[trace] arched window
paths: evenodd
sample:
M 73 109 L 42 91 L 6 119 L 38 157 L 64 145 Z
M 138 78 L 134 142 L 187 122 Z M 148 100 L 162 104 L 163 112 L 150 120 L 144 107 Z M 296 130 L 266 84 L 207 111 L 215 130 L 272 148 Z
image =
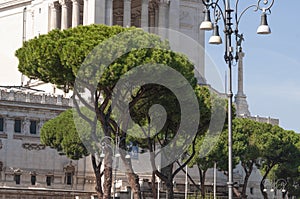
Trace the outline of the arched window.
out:
M 73 183 L 73 178 L 75 171 L 75 167 L 72 162 L 71 160 L 69 164 L 68 164 L 64 167 L 65 177 L 65 183 L 68 185 L 72 185 Z

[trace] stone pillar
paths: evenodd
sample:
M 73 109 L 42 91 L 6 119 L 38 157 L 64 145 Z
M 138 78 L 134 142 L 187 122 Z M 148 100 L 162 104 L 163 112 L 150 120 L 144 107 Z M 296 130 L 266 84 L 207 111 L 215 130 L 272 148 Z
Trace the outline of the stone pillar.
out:
M 105 24 L 111 26 L 113 25 L 113 0 L 106 0 L 106 10 L 105 17 L 106 15 L 105 20 Z
M 238 65 L 238 91 L 236 95 L 235 96 L 236 112 L 237 116 L 250 116 L 250 113 L 248 108 L 248 104 L 246 99 L 246 95 L 244 94 L 243 87 L 243 58 L 245 55 L 243 51 L 242 53 L 242 48 L 240 47 L 238 54 L 239 58 Z
M 51 13 L 50 16 L 51 17 L 50 24 L 50 31 L 54 29 L 58 28 L 58 6 L 59 6 L 57 2 L 54 2 L 50 4 Z
M 105 16 L 106 0 L 96 0 L 95 3 L 95 23 L 98 24 L 105 24 Z
M 9 139 L 13 139 L 14 129 L 14 119 L 12 118 L 6 118 L 5 121 L 6 130 L 8 138 Z
M 177 30 L 178 32 L 179 28 L 179 24 L 180 12 L 180 4 L 179 0 L 173 0 L 171 1 L 170 2 L 169 22 L 169 28 L 174 29 L 172 30 Z
M 162 28 L 164 29 L 159 29 L 158 34 L 164 39 L 168 38 L 167 37 L 167 32 L 165 28 L 168 28 L 168 21 L 167 17 L 169 13 L 169 4 L 168 0 L 161 0 L 159 4 L 159 14 L 158 18 L 159 18 L 158 24 L 158 28 Z
M 88 23 L 88 0 L 83 0 L 84 3 L 83 8 L 83 25 L 87 25 Z
M 45 122 L 44 120 L 40 120 L 37 126 L 37 131 L 39 135 L 41 130 L 41 129 Z
M 22 134 L 29 135 L 30 133 L 30 122 L 28 118 L 24 118 L 23 122 L 22 127 L 23 132 L 21 131 Z
M 176 51 L 181 52 L 186 52 L 184 48 L 183 47 L 189 46 L 188 49 L 189 49 L 187 55 L 191 55 L 193 51 L 196 55 L 196 58 L 199 56 L 197 50 L 192 49 L 192 47 L 195 47 L 196 45 L 194 42 L 192 46 L 188 45 L 186 40 L 182 38 L 179 34 L 172 34 L 172 30 L 179 31 L 180 31 L 179 27 L 180 21 L 179 22 L 180 14 L 180 0 L 172 0 L 171 2 L 170 0 L 169 11 L 169 21 L 168 25 L 170 29 L 170 34 L 168 34 L 168 39 L 170 42 L 171 48 Z M 196 68 L 198 64 L 198 63 L 194 62 L 195 66 Z M 194 61 L 196 59 L 191 59 Z
M 142 27 L 147 28 L 144 30 L 148 31 L 149 23 L 148 25 L 149 17 L 149 0 L 142 0 L 141 13 L 141 27 L 144 28 Z
M 66 0 L 60 0 L 59 2 L 61 5 L 61 30 L 67 29 L 68 27 L 68 18 L 67 14 L 68 12 L 68 6 L 67 8 Z
M 26 93 L 25 101 L 28 102 L 30 102 L 30 93 L 28 93 L 30 92 Z
M 72 0 L 72 27 L 75 27 L 79 25 L 80 16 L 79 9 L 79 5 L 78 0 Z
M 243 86 L 243 59 L 245 55 L 244 51 L 243 53 L 241 47 L 240 50 L 238 54 L 239 58 L 238 63 L 238 90 L 237 95 L 244 95 Z
M 126 27 L 130 27 L 131 25 L 131 0 L 124 0 L 124 4 L 123 19 L 123 26 Z

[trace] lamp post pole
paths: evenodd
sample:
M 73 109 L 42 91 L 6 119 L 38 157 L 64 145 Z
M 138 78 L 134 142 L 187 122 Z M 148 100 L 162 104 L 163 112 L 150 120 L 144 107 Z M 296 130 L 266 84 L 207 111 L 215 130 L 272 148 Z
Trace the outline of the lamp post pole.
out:
M 232 50 L 231 41 L 232 31 L 231 24 L 232 26 L 231 19 L 231 12 L 234 11 L 230 9 L 230 5 L 229 0 L 226 0 L 225 12 L 226 16 L 225 32 L 226 36 L 226 40 L 225 44 L 226 46 L 225 53 L 224 57 L 226 62 L 228 65 L 228 94 L 227 92 L 228 98 L 228 183 L 228 195 L 229 199 L 233 199 L 233 173 L 232 152 L 232 99 L 233 95 L 232 88 L 232 60 L 233 62 Z
M 232 147 L 233 143 L 232 136 L 232 99 L 233 95 L 232 88 L 232 66 L 233 62 L 239 60 L 237 49 L 235 57 L 233 56 L 234 50 L 232 43 L 232 34 L 235 34 L 235 46 L 238 50 L 240 46 L 243 39 L 243 35 L 239 33 L 238 26 L 241 18 L 246 11 L 251 8 L 255 8 L 254 10 L 255 12 L 259 10 L 262 11 L 261 19 L 261 23 L 257 30 L 257 34 L 270 34 L 271 32 L 267 22 L 267 12 L 271 13 L 270 12 L 270 8 L 274 5 L 274 0 L 257 0 L 257 3 L 249 6 L 245 8 L 242 12 L 238 13 L 238 6 L 240 0 L 235 0 L 235 9 L 232 9 L 230 5 L 231 0 L 201 0 L 205 7 L 204 11 L 205 17 L 204 21 L 200 24 L 200 30 L 213 30 L 213 35 L 210 37 L 209 42 L 211 44 L 221 44 L 222 40 L 219 34 L 218 20 L 222 19 L 224 27 L 225 41 L 225 52 L 224 57 L 225 61 L 228 66 L 228 89 L 227 93 L 228 99 L 228 183 L 227 181 L 228 189 L 228 198 L 231 199 L 233 198 L 233 157 Z M 214 19 L 214 24 L 212 24 L 210 14 L 210 9 L 213 9 Z M 231 23 L 233 18 L 235 23 Z M 233 13 L 234 19 L 232 16 Z

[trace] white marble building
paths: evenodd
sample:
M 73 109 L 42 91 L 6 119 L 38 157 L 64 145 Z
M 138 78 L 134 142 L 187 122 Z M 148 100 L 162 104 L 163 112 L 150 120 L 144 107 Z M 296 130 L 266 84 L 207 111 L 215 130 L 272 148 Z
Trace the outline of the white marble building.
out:
M 24 91 L 17 89 L 1 89 L 0 92 L 0 199 L 15 199 L 19 198 L 26 199 L 40 198 L 42 196 L 47 199 L 73 198 L 79 196 L 83 199 L 90 199 L 94 195 L 95 179 L 89 157 L 83 158 L 77 161 L 68 159 L 65 155 L 61 155 L 54 149 L 52 149 L 40 143 L 40 130 L 44 122 L 56 116 L 61 112 L 70 107 L 71 100 L 57 96 L 52 96 L 44 94 L 35 94 L 32 92 Z
M 18 60 L 14 55 L 16 50 L 22 46 L 22 42 L 30 39 L 41 34 L 45 34 L 53 29 L 64 29 L 74 27 L 78 25 L 99 24 L 142 27 L 147 31 L 160 34 L 164 39 L 169 37 L 168 31 L 156 29 L 159 27 L 171 29 L 183 33 L 197 42 L 204 47 L 204 32 L 198 29 L 203 17 L 202 13 L 203 7 L 201 0 L 57 0 L 0 0 L 0 22 L 1 28 L 0 33 L 1 43 L 0 52 L 1 56 L 0 65 L 1 69 L 6 71 L 0 79 L 0 85 L 20 85 L 22 81 L 25 85 L 27 82 L 17 70 Z M 198 69 L 204 78 L 204 53 L 192 55 L 192 59 L 199 67 Z M 188 50 L 192 53 L 195 51 L 191 45 Z M 186 41 L 177 41 L 179 47 Z M 37 84 L 29 82 L 33 86 Z

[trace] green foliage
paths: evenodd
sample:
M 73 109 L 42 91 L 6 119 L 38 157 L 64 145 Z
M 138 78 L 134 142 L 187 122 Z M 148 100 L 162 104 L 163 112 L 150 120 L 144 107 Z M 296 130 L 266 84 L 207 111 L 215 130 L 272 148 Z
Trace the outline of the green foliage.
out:
M 95 83 L 92 79 L 97 79 L 98 74 L 93 71 L 93 65 L 96 64 L 95 69 L 99 69 L 99 66 L 109 64 L 102 75 L 101 79 L 98 79 L 98 90 L 104 98 L 111 99 L 112 91 L 120 77 L 134 68 L 138 66 L 150 64 L 163 64 L 171 67 L 183 75 L 192 87 L 196 87 L 196 79 L 194 78 L 193 65 L 185 56 L 171 51 L 167 42 L 162 42 L 157 35 L 150 34 L 134 28 L 124 28 L 117 26 L 92 25 L 88 26 L 80 26 L 62 31 L 58 30 L 54 30 L 45 35 L 42 35 L 24 43 L 23 47 L 16 51 L 16 55 L 19 60 L 19 70 L 28 77 L 52 83 L 66 90 L 73 89 L 79 68 L 84 68 L 82 72 L 88 87 Z M 175 97 L 165 87 L 154 85 L 146 85 L 138 89 L 143 91 L 143 95 L 139 96 L 140 92 L 138 90 L 134 92 L 131 100 L 138 99 L 132 107 L 131 112 L 134 119 L 138 124 L 143 124 L 147 118 L 145 113 L 148 113 L 147 106 L 142 106 L 145 104 L 151 105 L 153 102 L 161 104 L 168 109 L 168 130 L 165 130 L 169 137 L 178 127 L 180 120 L 180 110 L 177 106 Z M 60 150 L 63 144 L 72 147 L 66 139 L 65 140 L 57 134 L 49 129 L 52 128 L 60 131 L 62 130 L 55 127 L 57 122 L 67 123 L 72 121 L 68 120 L 54 121 L 47 124 L 49 130 L 44 130 L 44 142 L 49 145 Z M 99 109 L 97 116 L 105 129 L 112 129 L 112 133 L 117 131 L 115 123 L 112 122 L 117 115 L 109 115 L 108 111 L 111 105 L 111 100 L 102 106 L 100 101 L 97 101 L 98 107 L 87 107 L 91 110 Z M 121 38 L 119 43 L 114 43 L 114 40 L 105 40 L 116 35 Z M 97 56 L 104 52 L 108 52 L 99 60 Z M 84 137 L 84 143 L 88 143 L 87 138 L 89 134 Z M 140 46 L 149 46 L 152 48 L 144 48 L 140 49 Z M 82 126 L 88 126 L 89 121 L 85 121 L 86 123 Z M 117 35 L 122 32 L 129 34 Z M 94 54 L 88 55 L 93 50 Z M 178 82 L 178 87 L 180 87 L 181 82 Z M 95 64 L 94 60 L 100 61 Z M 76 122 L 80 129 L 80 124 Z M 72 142 L 72 137 L 68 140 Z M 139 112 L 133 112 L 134 109 Z M 128 52 L 123 54 L 120 52 Z M 113 60 L 112 64 L 109 60 Z
M 75 160 L 80 158 L 89 154 L 86 148 L 83 144 L 79 136 L 75 127 L 73 116 L 72 109 L 69 109 L 62 113 L 57 117 L 46 122 L 43 126 L 41 130 L 41 142 L 46 145 L 56 149 L 60 152 L 62 151 L 70 158 Z
M 299 171 L 300 163 L 300 134 L 298 134 L 292 131 L 284 131 L 286 132 L 286 136 L 291 138 L 290 142 L 293 144 L 293 147 L 289 150 L 287 155 L 292 158 L 288 161 L 282 162 L 282 163 L 275 166 L 274 167 L 270 172 L 269 176 L 271 180 L 271 181 L 276 182 L 276 180 L 280 179 L 284 179 L 287 183 L 285 187 L 289 195 L 289 196 L 293 196 L 300 197 L 300 169 Z
M 110 27 L 103 25 L 92 25 L 88 26 L 78 26 L 78 27 L 61 31 L 56 29 L 51 31 L 45 35 L 41 35 L 25 42 L 22 47 L 15 52 L 19 60 L 18 70 L 30 78 L 39 79 L 45 82 L 50 82 L 62 88 L 68 89 L 73 87 L 77 71 L 86 57 L 90 52 L 91 50 L 105 39 L 126 30 L 126 29 L 118 26 Z
M 213 146 L 218 143 L 220 132 L 221 129 L 215 128 L 218 126 L 224 127 L 223 126 L 225 118 L 226 106 L 226 101 L 215 94 L 209 91 L 208 87 L 202 86 L 196 86 L 196 94 L 198 99 L 200 111 L 201 116 L 200 117 L 197 139 L 195 143 L 195 154 L 193 158 L 189 163 L 189 167 L 196 164 L 201 168 L 199 169 L 206 171 L 207 169 L 212 167 L 214 163 L 220 157 L 215 157 L 215 149 Z M 189 150 L 190 155 L 192 152 L 192 145 Z
M 257 137 L 259 150 L 261 151 L 261 165 L 262 169 L 266 172 L 269 172 L 276 164 L 287 163 L 294 160 L 295 155 L 294 153 L 296 148 L 295 146 L 293 133 L 290 132 L 292 131 L 287 131 L 282 128 L 278 126 L 265 125 L 265 130 L 260 133 Z

